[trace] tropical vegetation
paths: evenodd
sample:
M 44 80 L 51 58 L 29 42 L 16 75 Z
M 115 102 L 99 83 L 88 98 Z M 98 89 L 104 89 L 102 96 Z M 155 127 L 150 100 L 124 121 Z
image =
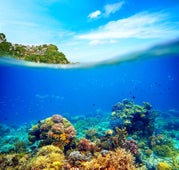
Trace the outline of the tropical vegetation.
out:
M 49 45 L 45 44 L 36 46 L 32 45 L 33 46 L 27 45 L 27 46 L 19 44 L 14 44 L 10 42 L 7 41 L 6 38 L 5 34 L 1 33 L 0 34 L 0 56 L 9 56 L 13 57 L 17 59 L 31 61 L 41 63 L 63 64 L 68 64 L 69 62 L 66 57 L 64 53 L 58 51 L 58 49 L 56 45 L 50 44 Z

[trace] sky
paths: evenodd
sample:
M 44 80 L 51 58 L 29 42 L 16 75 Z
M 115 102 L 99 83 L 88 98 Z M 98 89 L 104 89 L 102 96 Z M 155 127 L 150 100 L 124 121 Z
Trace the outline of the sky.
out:
M 8 41 L 21 44 L 29 45 L 52 44 L 57 45 L 58 49 L 65 54 L 69 61 L 74 62 L 90 62 L 101 61 L 125 54 L 144 49 L 159 43 L 168 41 L 179 38 L 179 17 L 178 13 L 179 9 L 179 0 L 157 0 L 153 1 L 149 0 L 146 1 L 142 0 L 39 0 L 41 1 L 33 0 L 29 1 L 25 0 L 20 0 L 16 1 L 12 0 L 0 0 L 0 32 L 5 33 Z

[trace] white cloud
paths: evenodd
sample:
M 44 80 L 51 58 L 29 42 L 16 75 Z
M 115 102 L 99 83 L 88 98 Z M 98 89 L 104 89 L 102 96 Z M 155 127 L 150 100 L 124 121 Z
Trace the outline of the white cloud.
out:
M 123 6 L 124 2 L 125 1 L 120 1 L 122 2 L 118 2 L 113 4 L 109 4 L 105 5 L 104 9 L 105 11 L 105 16 L 110 16 L 108 15 L 112 14 L 116 12 Z
M 105 25 L 101 26 L 97 29 L 91 32 L 89 32 L 85 34 L 78 35 L 77 38 L 82 39 L 90 40 L 91 41 L 96 40 L 94 41 L 101 40 L 105 40 L 127 38 L 149 39 L 154 38 L 164 38 L 168 36 L 173 37 L 171 36 L 175 36 L 179 34 L 179 30 L 177 28 L 179 25 L 179 23 L 175 23 L 169 20 L 168 16 L 166 14 L 162 13 L 159 12 L 155 13 L 142 12 L 134 15 L 127 18 L 116 20 L 118 21 L 111 21 Z
M 98 18 L 100 16 L 106 17 L 110 16 L 110 15 L 115 13 L 120 9 L 122 9 L 120 8 L 124 5 L 124 1 L 119 1 L 119 2 L 111 4 L 108 4 L 104 6 L 104 9 L 102 13 L 100 10 L 97 10 L 93 12 L 88 15 L 88 18 L 93 19 Z
M 110 40 L 104 40 L 94 39 L 96 40 L 92 40 L 88 43 L 93 46 L 107 44 L 112 44 L 117 43 L 117 41 L 112 39 Z
M 105 44 L 106 42 L 107 41 L 97 40 L 93 40 L 89 42 L 90 45 L 94 45 Z
M 97 10 L 93 12 L 88 15 L 89 18 L 93 19 L 99 17 L 101 15 L 101 11 L 99 10 Z

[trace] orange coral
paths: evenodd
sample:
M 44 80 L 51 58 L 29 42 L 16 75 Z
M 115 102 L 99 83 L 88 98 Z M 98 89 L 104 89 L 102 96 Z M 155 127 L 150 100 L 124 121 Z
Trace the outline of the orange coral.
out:
M 70 142 L 67 138 L 67 137 L 66 133 L 62 133 L 61 135 L 60 133 L 60 140 L 68 144 Z
M 100 169 L 109 170 L 137 170 L 137 169 L 134 164 L 134 158 L 132 154 L 124 149 L 120 148 L 118 148 L 114 151 L 110 151 L 106 154 L 104 155 L 100 154 L 97 158 L 92 159 L 92 161 L 88 162 L 85 163 L 85 169 L 88 170 L 96 170 Z

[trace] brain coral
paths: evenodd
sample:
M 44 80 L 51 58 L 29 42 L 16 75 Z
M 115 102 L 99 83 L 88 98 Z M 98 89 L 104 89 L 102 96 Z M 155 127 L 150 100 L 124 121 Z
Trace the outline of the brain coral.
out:
M 42 146 L 51 144 L 59 146 L 62 149 L 69 144 L 75 138 L 76 134 L 76 132 L 72 124 L 65 118 L 60 115 L 57 114 L 53 115 L 53 116 L 41 121 L 37 124 L 32 127 L 29 132 L 28 137 L 29 140 L 31 144 L 39 140 L 41 141 L 40 143 Z

